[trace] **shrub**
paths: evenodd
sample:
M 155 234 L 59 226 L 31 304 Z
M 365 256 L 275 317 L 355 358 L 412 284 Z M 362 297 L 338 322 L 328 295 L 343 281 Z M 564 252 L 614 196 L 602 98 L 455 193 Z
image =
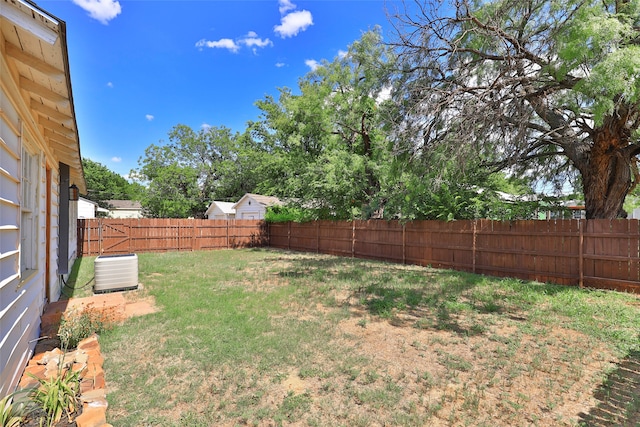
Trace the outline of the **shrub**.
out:
M 304 209 L 292 206 L 270 206 L 265 213 L 265 221 L 274 223 L 281 222 L 306 222 L 314 219 L 313 213 L 309 210 Z
M 105 318 L 105 314 L 88 306 L 84 311 L 77 311 L 73 310 L 63 315 L 60 325 L 58 335 L 60 339 L 62 348 L 66 349 L 75 348 L 80 341 L 90 336 L 94 333 L 98 333 L 104 330 L 107 323 Z

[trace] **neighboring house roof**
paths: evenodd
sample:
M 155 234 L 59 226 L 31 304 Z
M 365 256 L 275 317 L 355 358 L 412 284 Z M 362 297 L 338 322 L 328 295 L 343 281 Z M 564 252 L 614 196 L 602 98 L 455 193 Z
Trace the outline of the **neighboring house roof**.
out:
M 216 207 L 225 214 L 230 215 L 236 214 L 235 213 L 234 204 L 233 202 L 213 201 L 208 208 L 205 214 L 207 217 Z
M 81 159 L 79 138 L 73 101 L 66 35 L 66 23 L 42 9 L 31 1 L 15 0 L 9 2 L 2 0 L 0 7 L 0 30 L 5 41 L 5 45 L 2 52 L 9 65 L 19 76 L 19 87 L 28 97 L 27 105 L 37 124 L 44 130 L 42 137 L 52 151 L 56 159 L 70 167 L 70 184 L 76 184 L 81 193 L 86 193 L 86 184 Z M 17 99 L 24 96 L 20 93 L 11 93 L 15 88 L 7 84 L 9 95 Z M 1 76 L 3 84 L 10 76 Z
M 246 200 L 250 198 L 254 200 L 263 206 L 268 207 L 278 205 L 283 205 L 282 201 L 278 198 L 274 196 L 267 196 L 250 193 L 245 193 L 240 200 L 233 205 L 234 210 L 235 209 Z
M 139 201 L 123 200 L 108 200 L 105 202 L 109 205 L 110 209 L 115 209 L 136 210 L 141 210 L 142 206 Z

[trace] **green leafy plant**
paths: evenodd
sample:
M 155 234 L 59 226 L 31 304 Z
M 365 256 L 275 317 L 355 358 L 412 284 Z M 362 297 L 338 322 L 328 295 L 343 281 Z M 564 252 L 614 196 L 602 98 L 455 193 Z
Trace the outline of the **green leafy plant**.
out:
M 46 414 L 45 422 L 47 426 L 51 427 L 61 419 L 63 414 L 66 413 L 70 423 L 72 420 L 72 414 L 76 409 L 78 402 L 77 397 L 79 390 L 79 381 L 80 371 L 73 372 L 70 370 L 64 370 L 61 363 L 58 374 L 48 379 L 39 378 L 32 375 L 31 376 L 39 381 L 39 386 L 30 393 L 31 400 L 41 407 Z
M 270 206 L 265 213 L 265 221 L 274 223 L 281 222 L 306 222 L 314 219 L 313 212 L 299 207 L 291 206 Z
M 0 426 L 5 427 L 18 427 L 29 410 L 27 402 L 15 402 L 16 393 L 11 393 L 0 400 Z
M 87 309 L 80 311 L 71 311 L 63 315 L 60 325 L 58 335 L 61 342 L 61 347 L 67 349 L 76 347 L 80 341 L 90 336 L 94 333 L 98 333 L 104 330 L 107 323 L 104 313 L 87 306 Z

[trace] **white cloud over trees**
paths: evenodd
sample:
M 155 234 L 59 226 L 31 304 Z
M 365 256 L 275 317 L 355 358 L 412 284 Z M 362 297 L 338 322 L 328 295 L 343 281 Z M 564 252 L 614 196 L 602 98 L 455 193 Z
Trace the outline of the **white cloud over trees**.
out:
M 286 38 L 296 36 L 299 32 L 304 31 L 310 26 L 313 25 L 313 18 L 311 12 L 304 10 L 292 12 L 282 17 L 280 25 L 276 25 L 274 28 L 275 33 L 282 38 Z

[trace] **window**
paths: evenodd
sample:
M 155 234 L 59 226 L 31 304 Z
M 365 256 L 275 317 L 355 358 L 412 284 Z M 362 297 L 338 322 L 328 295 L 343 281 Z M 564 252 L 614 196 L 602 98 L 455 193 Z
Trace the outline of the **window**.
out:
M 20 232 L 21 236 L 20 259 L 20 263 L 21 275 L 28 271 L 37 269 L 37 254 L 39 238 L 38 233 L 38 216 L 39 172 L 39 156 L 32 154 L 23 146 L 21 160 L 22 164 L 21 195 L 21 217 Z

